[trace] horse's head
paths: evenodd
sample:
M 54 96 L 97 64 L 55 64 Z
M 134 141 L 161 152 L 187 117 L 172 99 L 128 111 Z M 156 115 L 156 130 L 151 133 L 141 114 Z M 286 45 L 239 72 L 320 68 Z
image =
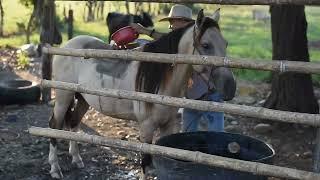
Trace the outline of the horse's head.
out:
M 143 26 L 148 27 L 153 27 L 154 25 L 151 17 L 148 13 L 144 12 L 141 14 L 142 23 L 141 21 L 141 23 Z
M 225 57 L 226 55 L 227 42 L 222 35 L 218 24 L 220 17 L 220 10 L 218 9 L 213 13 L 212 17 L 204 16 L 203 9 L 199 12 L 194 26 L 191 28 L 189 30 L 181 40 L 185 43 L 180 43 L 179 48 L 179 52 L 187 54 L 194 54 L 216 56 Z M 197 72 L 203 74 L 211 74 L 211 78 L 206 78 L 211 80 L 209 81 L 214 84 L 215 90 L 222 94 L 225 100 L 229 100 L 233 98 L 235 94 L 236 87 L 236 83 L 232 72 L 229 68 L 223 67 L 218 67 L 203 65 L 192 65 L 193 69 Z

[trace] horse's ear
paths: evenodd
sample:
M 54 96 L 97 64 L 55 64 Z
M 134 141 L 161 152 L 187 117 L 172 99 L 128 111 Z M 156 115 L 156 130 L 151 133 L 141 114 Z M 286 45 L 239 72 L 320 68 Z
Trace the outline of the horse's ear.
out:
M 211 18 L 218 23 L 220 18 L 220 8 L 218 8 L 213 14 Z
M 196 22 L 196 24 L 198 28 L 201 28 L 203 19 L 204 17 L 203 9 L 201 9 L 198 14 Z

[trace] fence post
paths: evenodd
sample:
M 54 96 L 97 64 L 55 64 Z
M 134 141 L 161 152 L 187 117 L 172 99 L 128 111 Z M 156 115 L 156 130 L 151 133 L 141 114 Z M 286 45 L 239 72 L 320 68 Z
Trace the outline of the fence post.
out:
M 313 171 L 317 173 L 320 173 L 320 128 L 318 128 L 316 136 L 315 147 L 315 149 L 313 153 Z
M 72 39 L 73 35 L 73 11 L 74 10 L 70 9 L 69 8 L 67 21 L 68 27 L 68 38 L 69 40 Z
M 57 28 L 55 20 L 55 1 L 53 0 L 47 0 L 44 2 L 43 11 L 43 16 L 41 20 L 41 31 L 40 38 L 41 46 L 45 46 L 45 44 L 49 44 L 51 45 L 55 44 L 59 44 L 62 42 L 62 38 L 60 33 Z M 52 68 L 52 55 L 42 53 L 41 60 L 42 58 L 42 79 L 44 79 L 51 80 Z M 42 92 L 42 102 L 47 103 L 45 102 L 49 102 L 51 99 L 51 88 L 43 88 L 41 94 Z

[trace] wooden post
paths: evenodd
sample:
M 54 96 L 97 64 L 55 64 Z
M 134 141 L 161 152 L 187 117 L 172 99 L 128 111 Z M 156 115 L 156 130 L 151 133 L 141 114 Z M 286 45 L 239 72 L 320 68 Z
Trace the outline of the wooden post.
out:
M 3 29 L 4 21 L 4 11 L 2 3 L 2 0 L 0 0 L 0 36 L 3 36 L 3 30 L 4 28 Z
M 73 35 L 73 10 L 71 9 L 69 9 L 68 14 L 67 25 L 68 23 L 68 38 L 69 40 L 72 39 Z
M 313 171 L 317 173 L 320 173 L 320 128 L 318 128 L 317 135 L 315 143 L 316 143 L 315 145 L 315 149 L 313 153 Z
M 46 0 L 44 4 L 43 11 L 43 16 L 41 20 L 41 28 L 40 41 L 42 46 L 44 46 L 47 44 L 53 45 L 54 44 L 60 44 L 62 40 L 61 35 L 58 30 L 55 23 L 55 5 L 54 0 Z M 42 78 L 44 79 L 51 80 L 52 67 L 51 63 L 52 55 L 46 54 L 43 53 L 41 59 L 42 57 Z M 51 89 L 49 88 L 42 88 L 42 101 L 46 103 L 47 102 L 51 100 Z

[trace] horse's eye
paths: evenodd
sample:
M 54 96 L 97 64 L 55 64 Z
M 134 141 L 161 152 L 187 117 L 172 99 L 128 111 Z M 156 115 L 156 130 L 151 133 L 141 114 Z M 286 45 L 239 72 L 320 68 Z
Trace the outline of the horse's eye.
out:
M 204 43 L 200 45 L 205 49 L 209 49 L 210 45 L 208 43 Z

